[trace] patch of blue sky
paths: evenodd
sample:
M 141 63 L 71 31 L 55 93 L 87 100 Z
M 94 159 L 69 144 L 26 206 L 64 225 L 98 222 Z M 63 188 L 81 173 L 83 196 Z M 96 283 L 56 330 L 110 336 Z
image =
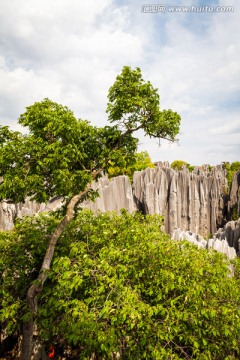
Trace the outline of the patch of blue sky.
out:
M 230 94 L 226 94 L 223 96 L 223 100 L 222 102 L 218 101 L 217 106 L 217 110 L 221 110 L 221 111 L 229 113 L 229 111 L 234 113 L 235 112 L 240 110 L 240 97 L 239 93 L 234 92 Z M 240 118 L 239 120 L 239 128 L 240 126 Z
M 198 36 L 204 36 L 207 32 L 211 23 L 212 19 L 215 14 L 211 13 L 204 13 L 192 12 L 190 13 L 185 13 L 185 15 L 181 20 L 181 25 L 186 28 L 190 31 Z

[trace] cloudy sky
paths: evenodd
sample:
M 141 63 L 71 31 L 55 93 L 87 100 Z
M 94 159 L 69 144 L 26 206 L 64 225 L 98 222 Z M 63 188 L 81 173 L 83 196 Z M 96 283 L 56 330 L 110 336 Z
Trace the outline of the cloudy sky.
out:
M 184 160 L 194 165 L 207 164 L 213 165 L 226 161 L 240 161 L 240 9 L 239 0 L 210 0 L 206 1 L 188 0 L 164 0 L 157 3 L 141 0 L 130 1 L 122 0 L 0 0 L 0 123 L 19 130 L 17 119 L 27 106 L 46 97 L 67 106 L 74 111 L 76 117 L 89 120 L 92 124 L 101 126 L 107 123 L 106 107 L 108 90 L 124 65 L 141 68 L 144 80 L 150 80 L 154 87 L 158 87 L 161 100 L 161 107 L 177 111 L 182 117 L 181 129 L 178 145 L 162 141 L 160 147 L 156 140 L 146 138 L 139 134 L 140 140 L 139 150 L 147 150 L 153 161 L 172 161 L 177 159 Z M 233 11 L 227 11 L 226 6 L 233 6 Z M 165 9 L 155 6 L 151 4 L 165 5 Z M 183 6 L 182 10 L 175 6 Z

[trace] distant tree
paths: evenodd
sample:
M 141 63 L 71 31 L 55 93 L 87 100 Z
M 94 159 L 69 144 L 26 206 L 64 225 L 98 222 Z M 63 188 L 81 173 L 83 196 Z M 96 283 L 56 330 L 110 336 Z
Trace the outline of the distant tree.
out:
M 238 161 L 234 161 L 236 162 L 231 163 L 230 169 L 235 172 L 239 170 L 240 170 L 240 162 Z
M 126 175 L 128 176 L 130 180 L 132 180 L 134 172 L 143 170 L 147 168 L 154 168 L 155 166 L 151 160 L 151 159 L 147 151 L 142 151 L 144 152 L 137 153 L 133 156 L 133 160 L 131 165 L 130 163 L 128 167 L 122 167 L 118 166 L 114 167 L 109 167 L 108 171 L 108 175 L 110 178 L 116 176 L 122 175 Z
M 171 163 L 171 167 L 174 169 L 177 169 L 178 171 L 182 170 L 183 166 L 185 165 L 190 172 L 194 170 L 194 166 L 192 166 L 188 163 L 184 161 L 180 160 L 176 160 Z
M 143 80 L 140 69 L 133 70 L 129 67 L 125 66 L 109 91 L 109 101 L 107 109 L 109 120 L 113 125 L 100 128 L 94 127 L 87 121 L 76 119 L 73 113 L 66 107 L 46 99 L 29 106 L 19 119 L 19 124 L 28 128 L 27 135 L 11 131 L 6 127 L 0 127 L 0 175 L 3 179 L 0 185 L 0 199 L 8 199 L 15 202 L 23 201 L 27 196 L 40 203 L 48 201 L 52 196 L 62 196 L 65 200 L 62 220 L 52 232 L 39 272 L 27 291 L 28 316 L 24 317 L 21 360 L 30 360 L 32 353 L 32 343 L 34 324 L 38 314 L 37 298 L 43 289 L 44 284 L 48 276 L 57 241 L 74 217 L 80 203 L 87 198 L 93 198 L 98 195 L 91 190 L 91 182 L 99 178 L 103 170 L 107 171 L 110 166 L 118 166 L 122 161 L 130 162 L 137 148 L 137 139 L 131 135 L 139 129 L 143 129 L 147 135 L 159 138 L 166 138 L 174 142 L 179 131 L 180 121 L 180 116 L 170 110 L 159 111 L 159 96 L 150 83 Z
M 227 175 L 228 185 L 230 186 L 233 179 L 233 177 L 236 171 L 240 170 L 240 162 L 238 161 L 236 161 L 232 163 L 226 162 L 223 163 L 225 168 L 227 171 Z

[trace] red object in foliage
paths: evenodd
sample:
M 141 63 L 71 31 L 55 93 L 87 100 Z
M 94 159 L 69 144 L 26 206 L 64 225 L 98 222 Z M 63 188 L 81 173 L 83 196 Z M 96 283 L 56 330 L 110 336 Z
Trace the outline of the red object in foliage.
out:
M 53 346 L 52 348 L 52 344 L 50 347 L 50 351 L 51 351 L 48 355 L 48 357 L 52 359 L 53 357 L 54 359 L 54 356 L 55 352 Z

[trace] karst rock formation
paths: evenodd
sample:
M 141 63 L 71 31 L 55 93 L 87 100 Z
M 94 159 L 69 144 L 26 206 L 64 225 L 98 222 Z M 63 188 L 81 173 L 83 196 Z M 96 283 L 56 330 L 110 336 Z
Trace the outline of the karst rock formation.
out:
M 233 246 L 230 246 L 227 240 L 227 237 L 223 237 L 222 239 L 216 237 L 216 235 L 212 238 L 205 240 L 201 235 L 193 233 L 189 231 L 183 231 L 179 229 L 175 229 L 173 232 L 171 239 L 176 240 L 186 240 L 194 244 L 199 248 L 212 249 L 222 253 L 226 255 L 229 260 L 233 260 L 237 255 L 236 250 Z
M 119 176 L 110 180 L 105 176 L 91 186 L 99 191 L 99 196 L 95 202 L 86 201 L 82 206 L 97 211 L 119 211 L 124 208 L 131 212 L 138 210 L 146 214 L 159 214 L 164 216 L 165 230 L 172 235 L 174 230 L 189 231 L 207 238 L 211 237 L 216 233 L 216 237 L 223 241 L 226 237 L 230 246 L 234 247 L 239 253 L 239 234 L 240 222 L 236 221 L 240 214 L 240 171 L 236 172 L 229 190 L 226 175 L 226 171 L 221 164 L 210 169 L 208 165 L 195 168 L 194 172 L 189 172 L 187 168 L 178 171 L 171 168 L 168 163 L 157 163 L 155 168 L 150 168 L 134 173 L 132 185 L 126 176 Z M 28 200 L 23 204 L 14 204 L 4 201 L 0 203 L 0 229 L 9 230 L 13 228 L 15 218 L 33 214 L 42 211 L 56 210 L 61 204 L 61 199 L 53 199 L 47 204 L 37 204 Z
M 185 168 L 181 171 L 177 171 L 173 169 L 167 164 L 159 164 L 153 169 L 149 168 L 141 172 L 134 173 L 133 188 L 133 192 L 137 208 L 141 209 L 144 213 L 154 214 L 155 213 L 163 215 L 165 220 L 165 231 L 171 234 L 177 227 L 183 230 L 187 230 L 207 236 L 216 232 L 218 227 L 223 226 L 226 213 L 226 207 L 228 199 L 228 187 L 226 177 L 226 170 L 221 166 L 217 166 L 209 171 L 208 166 L 198 167 L 192 173 Z

